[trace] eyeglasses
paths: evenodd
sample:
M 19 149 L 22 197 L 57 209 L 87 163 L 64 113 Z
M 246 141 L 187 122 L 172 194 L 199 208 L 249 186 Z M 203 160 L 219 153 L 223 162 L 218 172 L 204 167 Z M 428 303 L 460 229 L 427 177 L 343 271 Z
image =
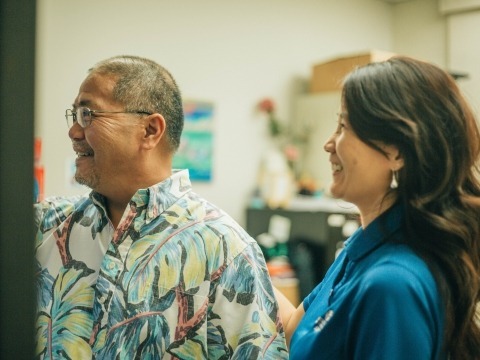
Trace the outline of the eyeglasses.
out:
M 86 107 L 79 107 L 75 110 L 71 109 L 66 109 L 65 116 L 67 123 L 68 128 L 71 128 L 76 121 L 82 128 L 89 126 L 92 121 L 95 114 L 104 114 L 102 113 L 111 114 L 119 114 L 123 113 L 151 115 L 152 113 L 144 111 L 111 111 L 91 110 Z

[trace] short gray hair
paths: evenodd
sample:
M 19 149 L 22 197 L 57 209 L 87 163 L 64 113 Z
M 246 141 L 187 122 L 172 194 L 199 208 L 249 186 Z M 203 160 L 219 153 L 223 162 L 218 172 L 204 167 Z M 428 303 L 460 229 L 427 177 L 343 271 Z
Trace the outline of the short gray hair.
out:
M 125 111 L 141 111 L 160 114 L 166 119 L 167 134 L 172 152 L 178 149 L 184 121 L 181 93 L 173 77 L 165 68 L 153 61 L 142 57 L 121 55 L 109 58 L 98 63 L 88 71 L 90 74 L 97 73 L 103 75 L 113 75 L 116 79 L 116 83 L 113 90 L 113 99 L 125 106 Z

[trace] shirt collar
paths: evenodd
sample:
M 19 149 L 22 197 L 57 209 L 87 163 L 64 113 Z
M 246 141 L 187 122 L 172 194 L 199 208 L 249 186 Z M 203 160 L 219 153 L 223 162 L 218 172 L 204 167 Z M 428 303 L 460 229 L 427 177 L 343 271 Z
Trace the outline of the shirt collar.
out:
M 353 261 L 359 260 L 367 255 L 384 242 L 388 238 L 401 228 L 404 218 L 404 207 L 399 204 L 395 204 L 369 224 L 365 229 L 361 228 L 357 229 L 346 242 L 345 246 L 345 250 L 349 259 Z
M 163 211 L 171 206 L 186 193 L 191 190 L 191 184 L 188 170 L 184 169 L 185 170 L 174 170 L 170 177 L 148 188 L 140 189 L 135 193 L 130 201 L 136 208 L 146 206 L 145 220 L 147 224 L 160 215 Z M 90 197 L 95 205 L 106 217 L 105 201 L 104 196 L 94 191 L 91 191 Z

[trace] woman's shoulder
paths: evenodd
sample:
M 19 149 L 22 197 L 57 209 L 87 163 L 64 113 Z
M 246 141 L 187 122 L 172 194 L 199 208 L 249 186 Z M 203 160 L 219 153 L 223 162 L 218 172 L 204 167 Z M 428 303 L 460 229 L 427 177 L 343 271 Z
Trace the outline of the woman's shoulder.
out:
M 377 252 L 364 272 L 361 281 L 363 288 L 371 290 L 392 293 L 400 295 L 414 290 L 431 293 L 437 293 L 436 283 L 433 274 L 425 261 L 409 247 L 403 244 L 385 244 Z

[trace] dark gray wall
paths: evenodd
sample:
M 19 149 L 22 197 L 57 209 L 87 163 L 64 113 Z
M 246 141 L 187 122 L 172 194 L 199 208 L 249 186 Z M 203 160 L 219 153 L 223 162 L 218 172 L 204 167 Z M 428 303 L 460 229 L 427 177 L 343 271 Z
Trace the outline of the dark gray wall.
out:
M 35 31 L 36 0 L 0 0 L 0 7 L 0 326 L 0 359 L 33 359 L 33 306 L 34 302 L 32 252 L 33 237 L 32 214 L 33 186 L 34 83 Z

